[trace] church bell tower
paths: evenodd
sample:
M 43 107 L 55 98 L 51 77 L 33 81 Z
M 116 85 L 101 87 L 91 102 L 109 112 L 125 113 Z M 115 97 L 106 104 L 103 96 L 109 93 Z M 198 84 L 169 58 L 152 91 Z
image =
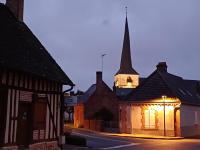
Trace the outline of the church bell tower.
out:
M 121 58 L 120 68 L 116 74 L 115 75 L 115 80 L 114 84 L 115 88 L 136 88 L 139 84 L 139 74 L 133 69 L 132 64 L 131 55 L 130 42 L 129 31 L 128 24 L 127 13 L 126 11 L 125 27 L 124 38 L 122 51 Z

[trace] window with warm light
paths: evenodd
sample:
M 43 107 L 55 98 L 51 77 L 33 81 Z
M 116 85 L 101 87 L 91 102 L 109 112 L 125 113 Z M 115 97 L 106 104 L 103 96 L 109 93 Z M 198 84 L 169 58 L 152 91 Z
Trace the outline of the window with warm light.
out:
M 156 111 L 154 110 L 149 109 L 151 110 L 145 110 L 144 113 L 145 116 L 143 117 L 145 118 L 144 122 L 145 124 L 144 125 L 145 129 L 155 129 L 156 127 Z

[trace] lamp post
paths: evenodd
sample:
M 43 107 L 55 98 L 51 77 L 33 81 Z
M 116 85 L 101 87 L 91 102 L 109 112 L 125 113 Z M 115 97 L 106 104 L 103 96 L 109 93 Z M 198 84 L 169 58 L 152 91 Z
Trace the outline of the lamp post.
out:
M 164 136 L 166 136 L 166 126 L 165 113 L 165 99 L 168 97 L 164 95 L 165 96 L 162 96 L 164 107 Z

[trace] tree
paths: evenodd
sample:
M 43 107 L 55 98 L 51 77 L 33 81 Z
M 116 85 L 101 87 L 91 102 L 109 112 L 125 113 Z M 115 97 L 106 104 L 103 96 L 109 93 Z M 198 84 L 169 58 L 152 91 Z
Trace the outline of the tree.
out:
M 113 115 L 111 111 L 104 107 L 100 109 L 96 112 L 95 112 L 93 116 L 95 120 L 96 119 L 106 121 L 111 121 L 112 120 L 114 115 Z

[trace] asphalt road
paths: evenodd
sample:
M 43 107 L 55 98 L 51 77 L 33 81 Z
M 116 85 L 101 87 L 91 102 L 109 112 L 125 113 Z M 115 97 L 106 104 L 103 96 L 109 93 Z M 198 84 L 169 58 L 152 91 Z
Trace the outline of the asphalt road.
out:
M 148 139 L 128 138 L 119 137 L 107 136 L 101 134 L 84 131 L 77 130 L 73 130 L 72 134 L 82 136 L 86 138 L 87 138 L 87 143 L 88 147 L 86 148 L 76 148 L 78 149 L 82 149 L 101 150 L 200 150 L 200 139 L 180 139 L 172 140 Z

